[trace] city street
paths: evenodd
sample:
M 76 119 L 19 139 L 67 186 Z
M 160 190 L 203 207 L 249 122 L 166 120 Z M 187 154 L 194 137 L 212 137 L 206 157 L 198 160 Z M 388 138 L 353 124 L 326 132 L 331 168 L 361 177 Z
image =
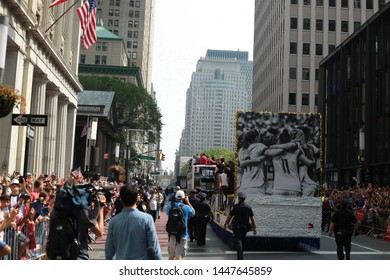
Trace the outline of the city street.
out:
M 244 253 L 245 259 L 252 260 L 337 260 L 336 251 L 336 245 L 333 237 L 322 235 L 321 240 L 321 246 L 320 250 L 296 252 L 282 251 L 248 251 Z M 188 242 L 189 246 L 186 258 L 188 260 L 236 260 L 236 252 L 223 243 L 209 226 L 207 230 L 206 247 L 198 247 L 195 242 Z M 353 237 L 351 259 L 354 260 L 390 260 L 390 242 L 371 237 L 361 236 Z M 156 226 L 163 255 L 164 260 L 168 259 L 167 247 L 168 242 L 168 238 L 164 228 L 167 217 L 165 213 L 161 213 L 161 219 L 156 220 Z M 90 259 L 95 260 L 100 260 L 104 259 L 104 238 L 102 238 L 91 244 Z

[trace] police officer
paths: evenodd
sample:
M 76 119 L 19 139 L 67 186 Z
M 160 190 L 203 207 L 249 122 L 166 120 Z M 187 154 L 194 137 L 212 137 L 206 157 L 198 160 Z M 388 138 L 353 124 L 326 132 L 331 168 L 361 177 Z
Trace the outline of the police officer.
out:
M 328 235 L 331 236 L 334 229 L 336 245 L 337 245 L 337 255 L 339 260 L 344 260 L 344 249 L 345 251 L 345 256 L 347 260 L 350 260 L 351 244 L 351 240 L 354 230 L 354 226 L 356 226 L 357 222 L 356 218 L 353 212 L 350 207 L 348 198 L 343 197 L 340 204 L 340 208 L 338 208 L 334 214 L 331 219 L 331 223 L 329 228 Z
M 190 217 L 188 220 L 188 230 L 189 232 L 190 242 L 193 242 L 195 237 L 195 217 Z M 195 208 L 197 204 L 200 200 L 197 196 L 198 192 L 196 191 L 198 190 L 192 189 L 189 194 L 188 197 L 189 200 L 191 205 Z
M 202 192 L 197 195 L 199 199 L 199 202 L 194 206 L 195 212 L 196 213 L 194 218 L 195 222 L 195 234 L 197 242 L 197 246 L 202 246 L 206 245 L 206 234 L 207 226 L 208 222 L 211 222 L 213 218 L 211 209 L 210 205 L 206 202 L 206 197 L 208 196 L 204 193 Z
M 252 209 L 249 205 L 244 202 L 247 196 L 245 192 L 238 192 L 238 203 L 234 205 L 224 225 L 225 229 L 233 218 L 232 224 L 233 232 L 235 239 L 237 251 L 237 260 L 243 260 L 243 244 L 245 243 L 246 235 L 248 231 L 252 230 L 254 235 L 257 233 L 256 228 L 256 224 L 253 213 Z

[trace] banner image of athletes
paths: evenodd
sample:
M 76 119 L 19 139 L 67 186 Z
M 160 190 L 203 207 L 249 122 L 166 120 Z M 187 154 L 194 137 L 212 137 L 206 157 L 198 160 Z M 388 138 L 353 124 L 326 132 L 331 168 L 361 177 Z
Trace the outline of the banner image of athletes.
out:
M 288 237 L 297 238 L 309 244 L 318 244 L 321 233 L 321 194 L 322 186 L 320 173 L 321 151 L 321 114 L 291 113 L 250 112 L 237 112 L 236 117 L 236 193 L 242 191 L 247 193 L 246 202 L 252 207 L 256 221 L 259 226 L 257 235 L 263 238 Z
M 238 112 L 237 117 L 237 186 L 237 191 L 244 191 L 248 194 L 291 196 L 318 197 L 320 193 L 320 129 L 321 119 L 319 114 L 268 113 L 252 112 Z

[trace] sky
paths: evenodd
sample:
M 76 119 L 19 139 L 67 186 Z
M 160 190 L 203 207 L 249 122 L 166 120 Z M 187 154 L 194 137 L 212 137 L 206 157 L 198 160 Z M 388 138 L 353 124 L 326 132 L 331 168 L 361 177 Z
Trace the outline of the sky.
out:
M 197 61 L 206 55 L 207 49 L 249 51 L 249 60 L 253 60 L 254 14 L 254 0 L 156 0 L 153 54 L 152 79 L 158 106 L 162 114 L 162 137 L 160 147 L 165 155 L 165 159 L 162 163 L 162 169 L 174 170 L 175 153 L 179 148 L 181 134 L 184 128 L 186 93 L 191 81 L 191 75 L 195 71 Z

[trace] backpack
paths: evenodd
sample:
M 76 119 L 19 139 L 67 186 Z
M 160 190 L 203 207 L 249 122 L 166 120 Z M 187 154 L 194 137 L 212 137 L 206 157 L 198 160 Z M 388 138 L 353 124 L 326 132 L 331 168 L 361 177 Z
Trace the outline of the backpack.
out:
M 50 218 L 49 231 L 46 248 L 46 253 L 49 259 L 54 260 L 76 260 L 79 254 L 79 246 L 77 221 L 80 216 L 80 211 L 88 208 L 88 197 L 89 195 L 86 190 L 79 189 L 75 186 L 69 187 L 70 186 L 65 186 L 58 189 L 56 193 L 56 198 L 54 204 L 54 209 Z
M 184 204 L 182 203 L 179 205 L 174 204 L 176 203 L 171 203 L 171 208 L 169 212 L 168 220 L 166 224 L 166 230 L 168 233 L 170 238 L 171 234 L 172 235 L 176 237 L 177 244 L 178 243 L 180 243 L 181 235 L 185 233 L 186 231 L 186 225 L 184 219 L 184 212 L 182 208 L 183 208 Z

